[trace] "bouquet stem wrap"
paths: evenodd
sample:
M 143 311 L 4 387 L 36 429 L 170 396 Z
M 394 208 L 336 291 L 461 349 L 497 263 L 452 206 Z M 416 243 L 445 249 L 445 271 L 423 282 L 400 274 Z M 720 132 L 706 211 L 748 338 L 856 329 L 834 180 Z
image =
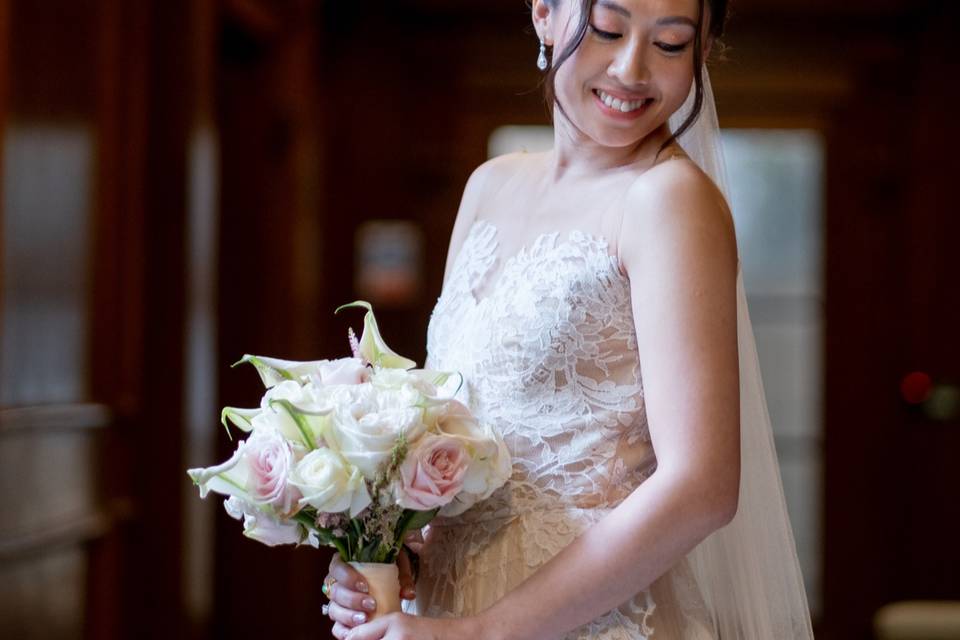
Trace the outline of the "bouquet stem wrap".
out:
M 375 611 L 368 614 L 368 619 L 372 620 L 394 612 L 401 611 L 399 575 L 398 566 L 394 563 L 382 563 L 352 561 L 348 563 L 365 578 L 369 586 L 369 593 L 375 600 L 377 604 Z

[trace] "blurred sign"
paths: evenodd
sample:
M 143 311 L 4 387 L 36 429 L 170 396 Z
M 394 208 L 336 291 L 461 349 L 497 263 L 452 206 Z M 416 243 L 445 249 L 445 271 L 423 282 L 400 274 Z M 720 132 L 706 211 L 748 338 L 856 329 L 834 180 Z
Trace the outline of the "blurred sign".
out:
M 420 289 L 423 246 L 423 235 L 419 226 L 409 221 L 376 220 L 366 222 L 359 227 L 356 234 L 356 254 L 355 288 L 359 297 L 377 306 L 406 306 L 416 303 Z

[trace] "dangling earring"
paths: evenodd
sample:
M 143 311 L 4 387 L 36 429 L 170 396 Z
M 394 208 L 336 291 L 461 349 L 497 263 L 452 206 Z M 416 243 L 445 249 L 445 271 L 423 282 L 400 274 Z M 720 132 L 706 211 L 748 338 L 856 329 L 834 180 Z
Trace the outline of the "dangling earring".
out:
M 546 54 L 546 46 L 543 39 L 540 37 L 540 42 L 539 55 L 537 59 L 537 66 L 541 71 L 546 70 L 548 66 L 548 62 Z

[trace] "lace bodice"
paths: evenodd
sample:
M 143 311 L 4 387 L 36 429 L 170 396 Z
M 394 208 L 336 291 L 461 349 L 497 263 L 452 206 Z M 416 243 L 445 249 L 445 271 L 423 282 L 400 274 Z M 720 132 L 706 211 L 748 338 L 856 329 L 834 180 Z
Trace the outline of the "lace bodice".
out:
M 593 508 L 615 506 L 652 470 L 653 454 L 649 441 L 628 283 L 603 239 L 576 230 L 561 238 L 559 233 L 543 234 L 513 257 L 498 258 L 497 227 L 481 219 L 470 229 L 452 269 L 449 281 L 434 310 L 428 330 L 428 368 L 460 371 L 465 376 L 464 400 L 481 420 L 491 421 L 501 432 L 514 458 L 514 476 L 505 489 L 463 516 L 467 520 L 485 519 L 492 513 L 564 506 Z
M 604 238 L 580 231 L 544 233 L 512 257 L 500 257 L 497 227 L 480 219 L 472 224 L 429 322 L 427 368 L 461 372 L 466 380 L 458 395 L 480 419 L 500 430 L 513 458 L 513 474 L 505 486 L 457 517 L 434 519 L 428 534 L 413 612 L 434 616 L 471 615 L 489 607 L 611 510 L 657 468 L 647 425 L 629 284 Z M 615 609 L 565 636 L 569 639 L 642 640 L 656 636 L 674 639 L 710 637 L 688 632 L 690 621 L 701 620 L 702 604 L 685 563 L 680 563 L 669 575 Z

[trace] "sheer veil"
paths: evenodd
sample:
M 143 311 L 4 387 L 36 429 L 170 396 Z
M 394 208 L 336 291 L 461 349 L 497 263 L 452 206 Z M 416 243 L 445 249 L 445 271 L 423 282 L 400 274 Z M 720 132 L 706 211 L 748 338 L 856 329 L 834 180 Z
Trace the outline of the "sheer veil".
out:
M 804 640 L 813 638 L 808 605 L 783 490 L 743 281 L 742 266 L 738 263 L 737 288 L 741 431 L 741 481 L 738 512 L 732 521 L 699 544 L 688 556 L 698 585 L 713 619 L 715 636 L 723 640 Z M 703 67 L 704 100 L 701 115 L 694 125 L 679 138 L 679 143 L 693 160 L 714 180 L 729 202 L 729 193 L 714 97 L 707 69 Z M 693 108 L 693 87 L 687 101 L 670 119 L 671 130 L 675 130 Z

